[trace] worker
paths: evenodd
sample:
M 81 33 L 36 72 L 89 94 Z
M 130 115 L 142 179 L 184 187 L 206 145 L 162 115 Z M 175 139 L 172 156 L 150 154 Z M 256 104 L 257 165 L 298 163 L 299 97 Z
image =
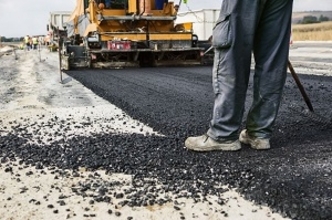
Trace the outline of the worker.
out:
M 33 49 L 36 50 L 38 45 L 38 39 L 35 35 L 34 37 L 33 35 L 32 40 Z
M 250 145 L 250 147 L 259 150 L 269 149 L 271 136 L 278 111 L 286 78 L 290 36 L 293 0 L 223 0 L 219 18 L 214 28 L 212 42 L 215 49 L 215 54 L 213 68 L 213 86 L 215 97 L 212 117 L 209 128 L 206 134 L 195 137 L 188 137 L 185 142 L 186 148 L 196 151 L 210 151 L 214 150 L 233 151 L 241 149 L 241 143 Z M 245 128 L 239 133 L 242 122 L 246 94 L 249 80 L 252 51 L 255 62 L 255 67 L 253 81 L 253 100 L 245 122 Z
M 24 37 L 24 41 L 26 48 L 26 50 L 29 51 L 31 47 L 30 41 L 30 37 L 31 36 L 27 35 Z

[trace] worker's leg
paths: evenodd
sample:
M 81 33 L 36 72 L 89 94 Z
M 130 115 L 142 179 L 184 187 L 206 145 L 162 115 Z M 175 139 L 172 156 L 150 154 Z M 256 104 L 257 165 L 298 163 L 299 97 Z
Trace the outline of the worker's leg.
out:
M 254 53 L 256 63 L 254 79 L 254 99 L 247 120 L 247 130 L 249 135 L 262 138 L 270 138 L 273 124 L 274 124 L 278 111 L 286 77 L 290 35 L 291 29 L 292 0 L 265 0 L 265 1 L 255 38 Z
M 222 22 L 219 24 L 223 25 L 225 30 L 220 30 L 221 38 L 225 37 L 225 31 L 230 31 L 230 36 L 225 38 L 232 41 L 230 47 L 227 49 L 227 43 L 222 43 L 228 41 L 220 39 L 221 44 L 225 45 L 225 48 L 216 48 L 213 69 L 213 86 L 215 94 L 215 99 L 212 118 L 208 132 L 208 136 L 216 140 L 234 140 L 238 138 L 238 131 L 241 125 L 249 77 L 250 73 L 251 55 L 257 21 L 258 17 L 260 0 L 224 0 L 222 6 L 220 17 Z M 230 28 L 228 30 L 226 22 L 229 22 Z M 219 34 L 213 34 L 215 38 Z

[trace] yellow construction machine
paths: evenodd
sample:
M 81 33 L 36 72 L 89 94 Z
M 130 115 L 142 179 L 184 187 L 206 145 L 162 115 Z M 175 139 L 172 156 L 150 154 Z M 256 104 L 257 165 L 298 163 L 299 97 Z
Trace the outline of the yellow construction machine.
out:
M 66 70 L 79 67 L 98 68 L 115 68 L 139 66 L 156 66 L 197 65 L 201 64 L 201 60 L 204 48 L 199 48 L 197 44 L 198 40 L 196 35 L 192 33 L 192 23 L 175 24 L 178 8 L 182 1 L 175 5 L 175 3 L 167 0 L 77 0 L 77 5 L 66 25 L 68 35 L 61 43 L 62 47 L 60 51 L 62 68 Z

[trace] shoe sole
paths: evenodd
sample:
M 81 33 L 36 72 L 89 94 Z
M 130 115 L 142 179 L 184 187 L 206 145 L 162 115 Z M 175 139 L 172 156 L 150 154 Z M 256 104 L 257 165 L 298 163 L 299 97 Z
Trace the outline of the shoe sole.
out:
M 238 143 L 227 144 L 223 144 L 223 146 L 214 146 L 202 148 L 196 147 L 191 145 L 187 143 L 185 143 L 186 148 L 190 150 L 202 152 L 213 151 L 237 151 L 241 149 L 240 143 L 236 144 Z
M 242 134 L 240 134 L 239 139 L 240 142 L 244 144 L 250 145 L 251 148 L 258 150 L 266 150 L 271 148 L 269 147 L 258 147 L 254 146 L 254 144 L 249 140 L 251 139 L 245 138 L 244 138 Z

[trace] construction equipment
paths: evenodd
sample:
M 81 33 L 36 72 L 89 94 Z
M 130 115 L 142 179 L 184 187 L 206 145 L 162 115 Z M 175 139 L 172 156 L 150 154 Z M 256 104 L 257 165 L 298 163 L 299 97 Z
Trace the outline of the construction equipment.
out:
M 193 23 L 193 32 L 198 38 L 198 47 L 202 47 L 205 49 L 203 58 L 202 62 L 209 65 L 213 64 L 214 56 L 214 51 L 212 45 L 212 32 L 215 25 L 219 17 L 220 9 L 210 9 L 190 10 L 188 7 L 188 11 L 178 12 L 176 23 L 191 22 Z
M 54 12 L 50 12 L 49 20 L 46 28 L 47 30 L 47 35 L 43 38 L 44 42 L 39 42 L 48 45 L 51 51 L 56 51 L 59 46 L 58 44 L 60 37 L 64 37 L 67 36 L 67 32 L 65 22 L 67 22 L 71 14 L 71 12 L 67 11 L 52 11 Z
M 63 69 L 67 70 L 80 67 L 99 68 L 114 68 L 146 66 L 155 66 L 200 65 L 202 56 L 204 49 L 197 46 L 197 36 L 193 34 L 191 22 L 176 24 L 177 12 L 174 8 L 174 2 L 168 2 L 168 0 L 113 0 L 109 2 L 105 1 L 89 0 L 77 0 L 77 4 L 67 24 L 67 39 L 63 39 L 61 51 L 62 58 L 61 60 Z

